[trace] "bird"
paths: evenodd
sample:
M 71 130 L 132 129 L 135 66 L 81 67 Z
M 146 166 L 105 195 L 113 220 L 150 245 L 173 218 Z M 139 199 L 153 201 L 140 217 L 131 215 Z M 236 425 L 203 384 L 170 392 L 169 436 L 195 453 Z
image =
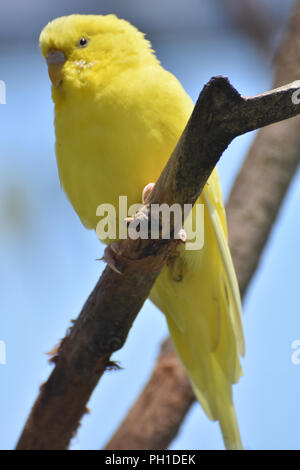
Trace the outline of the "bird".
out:
M 42 30 L 39 41 L 41 53 L 47 62 L 54 104 L 57 166 L 62 187 L 84 226 L 95 231 L 99 220 L 96 211 L 100 203 L 108 203 L 117 208 L 120 195 L 126 195 L 129 205 L 141 202 L 141 194 L 150 182 L 156 182 L 182 133 L 195 106 L 177 78 L 162 66 L 146 36 L 129 22 L 114 15 L 87 15 L 74 14 L 53 19 Z M 178 244 L 175 261 L 164 266 L 150 293 L 150 299 L 165 315 L 173 345 L 188 374 L 195 395 L 209 419 L 219 422 L 226 449 L 243 449 L 231 390 L 242 374 L 240 359 L 245 353 L 241 301 L 237 279 L 228 245 L 226 217 L 218 174 L 215 167 L 196 203 L 204 206 L 204 243 L 202 249 L 186 251 L 184 242 Z M 104 243 L 113 243 L 109 237 Z

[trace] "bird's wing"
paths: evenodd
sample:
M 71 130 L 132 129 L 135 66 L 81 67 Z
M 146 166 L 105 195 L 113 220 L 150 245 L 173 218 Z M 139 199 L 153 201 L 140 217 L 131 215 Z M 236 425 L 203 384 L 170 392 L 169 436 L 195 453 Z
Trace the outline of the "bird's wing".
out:
M 237 283 L 227 243 L 225 214 L 217 175 L 214 171 L 197 203 L 204 204 L 204 244 L 201 250 L 193 251 L 185 250 L 184 244 L 180 246 L 175 274 L 172 263 L 163 269 L 155 284 L 150 297 L 165 314 L 173 343 L 178 354 L 186 368 L 197 398 L 210 418 L 219 421 L 227 448 L 241 448 L 241 443 L 232 400 L 232 384 L 237 382 L 241 374 L 239 352 L 244 353 L 244 342 L 241 321 L 241 305 Z
M 203 195 L 207 207 L 217 243 L 219 248 L 219 252 L 223 263 L 225 288 L 229 298 L 229 310 L 232 315 L 232 320 L 235 334 L 239 347 L 239 351 L 242 356 L 245 354 L 245 347 L 241 316 L 242 314 L 242 309 L 239 288 L 227 240 L 227 231 L 225 211 L 222 201 L 222 196 L 219 183 L 216 177 L 216 173 L 212 173 L 213 179 L 204 189 Z

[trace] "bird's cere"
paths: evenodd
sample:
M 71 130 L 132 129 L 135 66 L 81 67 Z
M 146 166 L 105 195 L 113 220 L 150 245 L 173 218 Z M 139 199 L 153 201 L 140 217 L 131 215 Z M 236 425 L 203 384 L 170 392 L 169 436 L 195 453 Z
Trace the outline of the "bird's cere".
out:
M 50 50 L 46 58 L 48 64 L 64 64 L 66 60 L 66 56 L 65 55 L 62 51 L 53 49 L 55 50 Z
M 60 85 L 63 79 L 63 75 L 62 70 L 63 66 L 66 61 L 66 57 L 64 53 L 59 50 L 53 49 L 51 50 L 50 50 L 46 57 L 46 59 L 48 66 L 48 72 L 50 79 L 53 84 L 53 85 L 58 86 Z

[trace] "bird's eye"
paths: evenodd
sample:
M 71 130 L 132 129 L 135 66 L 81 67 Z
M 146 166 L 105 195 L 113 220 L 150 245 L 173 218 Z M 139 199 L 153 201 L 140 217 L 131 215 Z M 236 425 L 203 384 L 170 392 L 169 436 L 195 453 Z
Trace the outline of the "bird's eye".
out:
M 84 48 L 82 47 L 86 47 L 87 46 L 89 41 L 88 40 L 87 38 L 80 38 L 78 42 L 78 46 Z

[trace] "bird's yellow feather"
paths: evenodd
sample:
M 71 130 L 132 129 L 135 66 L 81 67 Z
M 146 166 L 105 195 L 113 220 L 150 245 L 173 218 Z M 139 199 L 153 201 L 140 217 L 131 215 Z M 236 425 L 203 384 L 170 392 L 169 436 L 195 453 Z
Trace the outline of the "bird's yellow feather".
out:
M 193 109 L 192 102 L 176 78 L 161 66 L 144 35 L 127 22 L 112 15 L 73 15 L 54 20 L 45 27 L 40 36 L 41 53 L 45 56 L 58 50 L 65 59 L 60 71 L 62 79 L 52 88 L 55 111 L 56 150 L 59 173 L 63 188 L 84 225 L 94 230 L 97 224 L 96 208 L 102 203 L 109 203 L 117 207 L 119 195 L 128 195 L 128 205 L 140 202 L 143 188 L 150 182 L 156 180 L 175 146 Z M 227 243 L 227 228 L 219 180 L 215 170 L 209 179 L 198 202 L 204 204 L 204 248 L 198 251 L 188 251 L 181 245 L 176 256 L 162 271 L 151 292 L 150 299 L 164 312 L 175 348 L 185 366 L 198 399 L 210 419 L 219 420 L 226 447 L 236 449 L 242 447 L 232 400 L 232 384 L 237 382 L 241 374 L 239 354 L 245 352 L 241 320 L 241 305 L 237 283 Z M 81 37 L 88 41 L 83 48 L 79 44 Z

